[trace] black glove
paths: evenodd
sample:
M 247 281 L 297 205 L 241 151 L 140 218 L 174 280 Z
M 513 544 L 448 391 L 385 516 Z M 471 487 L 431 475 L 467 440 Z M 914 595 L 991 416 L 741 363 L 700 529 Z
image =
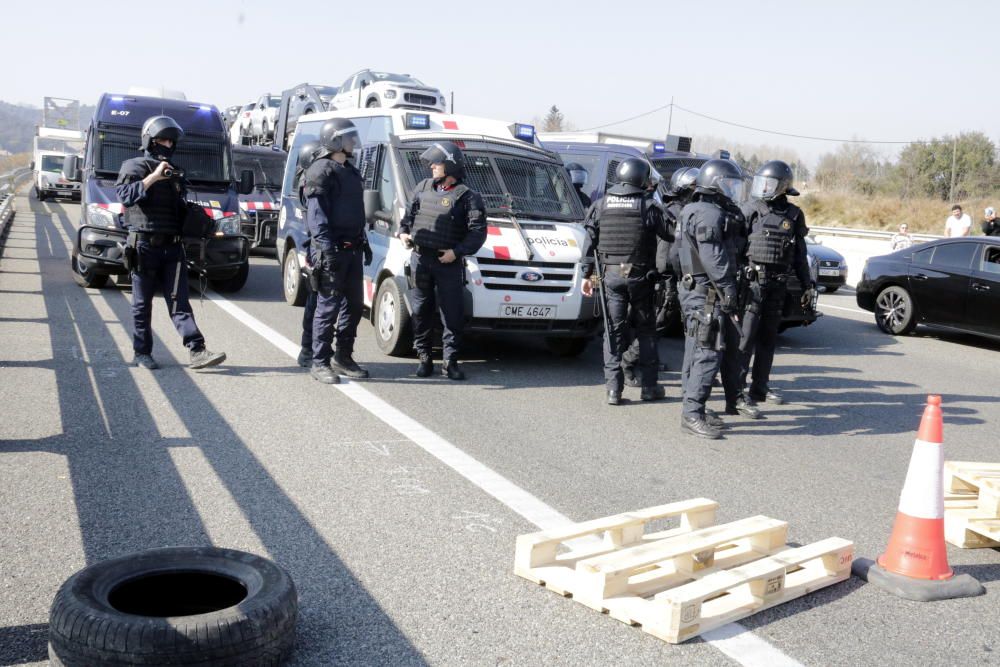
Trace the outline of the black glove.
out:
M 363 246 L 363 260 L 364 266 L 371 266 L 373 259 L 373 253 L 370 245 L 366 242 Z
M 655 283 L 661 281 L 661 275 L 658 271 L 654 270 L 649 270 L 646 275 L 646 280 L 650 281 Z

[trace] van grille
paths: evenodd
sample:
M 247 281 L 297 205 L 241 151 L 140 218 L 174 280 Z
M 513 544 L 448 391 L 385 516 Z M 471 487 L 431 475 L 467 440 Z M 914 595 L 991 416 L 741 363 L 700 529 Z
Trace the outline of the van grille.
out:
M 438 101 L 436 97 L 414 93 L 404 93 L 404 99 L 407 103 L 428 106 L 438 106 Z

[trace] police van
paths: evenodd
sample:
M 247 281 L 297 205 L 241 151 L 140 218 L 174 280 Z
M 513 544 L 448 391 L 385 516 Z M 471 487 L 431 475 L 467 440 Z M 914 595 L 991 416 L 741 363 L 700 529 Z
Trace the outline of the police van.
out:
M 462 148 L 466 162 L 466 184 L 482 195 L 488 214 L 487 242 L 476 255 L 465 258 L 467 332 L 542 336 L 552 351 L 566 356 L 579 354 L 599 331 L 601 321 L 596 298 L 582 295 L 582 256 L 589 244 L 582 222 L 585 214 L 558 156 L 542 147 L 531 125 L 442 113 L 375 108 L 312 114 L 299 120 L 285 171 L 277 243 L 285 299 L 294 306 L 304 303 L 307 287 L 302 279 L 307 235 L 305 215 L 294 179 L 299 148 L 306 142 L 317 139 L 322 122 L 331 118 L 348 118 L 357 126 L 365 147 L 355 158 L 365 184 L 365 208 L 374 260 L 365 270 L 365 301 L 379 347 L 389 355 L 406 355 L 412 347 L 407 274 L 411 253 L 395 236 L 416 185 L 431 173 L 418 156 L 436 141 L 451 140 Z
M 183 170 L 188 184 L 187 200 L 198 203 L 215 223 L 206 242 L 195 238 L 185 238 L 186 258 L 204 269 L 211 285 L 221 291 L 238 291 L 245 283 L 249 272 L 248 242 L 241 232 L 237 190 L 247 194 L 254 189 L 253 171 L 241 172 L 239 184 L 235 181 L 232 152 L 222 115 L 214 106 L 190 102 L 180 99 L 106 93 L 101 96 L 88 129 L 83 157 L 66 156 L 62 171 L 68 180 L 81 182 L 81 220 L 71 257 L 71 267 L 75 281 L 86 287 L 103 287 L 111 276 L 127 276 L 122 257 L 126 236 L 123 219 L 123 207 L 116 194 L 116 182 L 121 165 L 124 161 L 141 155 L 140 133 L 143 123 L 152 116 L 165 115 L 172 117 L 185 131 L 170 162 Z

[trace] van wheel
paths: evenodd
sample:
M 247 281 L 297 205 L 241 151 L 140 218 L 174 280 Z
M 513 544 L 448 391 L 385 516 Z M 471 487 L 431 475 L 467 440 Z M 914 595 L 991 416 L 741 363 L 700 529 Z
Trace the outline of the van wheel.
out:
M 388 277 L 380 284 L 373 308 L 374 314 L 373 321 L 378 347 L 386 354 L 392 356 L 405 356 L 412 350 L 412 327 L 411 320 L 400 290 L 394 278 Z
M 562 357 L 572 357 L 579 356 L 586 348 L 590 341 L 590 338 L 565 338 L 547 337 L 545 342 L 550 351 L 556 355 Z
M 233 277 L 223 280 L 212 280 L 211 285 L 216 291 L 224 293 L 234 293 L 243 288 L 247 281 L 250 267 L 249 261 L 242 263 L 237 273 Z
M 97 563 L 74 574 L 59 588 L 50 611 L 48 652 L 52 664 L 67 667 L 91 665 L 211 665 L 221 667 L 284 664 L 293 648 L 298 610 L 297 592 L 290 575 L 271 561 L 249 553 L 212 547 L 174 547 L 154 549 Z
M 103 288 L 107 283 L 109 279 L 109 275 L 100 274 L 96 274 L 85 264 L 80 262 L 76 253 L 71 255 L 71 270 L 74 280 L 81 286 L 87 288 Z
M 366 105 L 367 108 L 376 108 L 381 106 L 380 102 L 377 98 L 373 98 L 369 100 L 368 101 Z
M 282 266 L 282 281 L 284 297 L 288 305 L 299 307 L 304 305 L 308 295 L 306 283 L 303 279 L 302 270 L 298 258 L 297 250 L 291 246 L 285 254 Z

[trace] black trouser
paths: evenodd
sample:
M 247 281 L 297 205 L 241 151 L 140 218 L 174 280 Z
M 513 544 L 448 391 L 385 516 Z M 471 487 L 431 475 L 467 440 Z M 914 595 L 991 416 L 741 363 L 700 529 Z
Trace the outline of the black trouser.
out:
M 706 403 L 711 394 L 712 384 L 720 368 L 722 354 L 716 345 L 716 336 L 711 336 L 709 341 L 699 340 L 699 336 L 709 324 L 704 321 L 704 317 L 708 288 L 704 285 L 699 285 L 692 289 L 683 291 L 682 306 L 685 329 L 685 351 L 682 369 L 682 416 L 704 419 Z M 718 304 L 709 317 L 718 320 L 720 313 Z
M 458 360 L 465 322 L 464 303 L 464 262 L 460 257 L 448 264 L 441 263 L 434 249 L 421 252 L 414 251 L 411 258 L 411 269 L 415 285 L 410 293 L 415 351 L 421 356 L 430 356 L 432 352 L 432 334 L 438 311 L 443 325 L 443 357 L 446 362 Z
M 189 289 L 186 265 L 184 264 L 183 245 L 179 242 L 156 246 L 141 240 L 137 243 L 139 270 L 132 273 L 132 288 L 133 292 L 132 309 L 134 328 L 133 347 L 136 354 L 150 354 L 153 346 L 153 337 L 151 325 L 152 303 L 157 288 L 162 292 L 175 327 L 187 348 L 193 351 L 204 347 L 205 341 L 195 322 L 189 299 Z
M 353 353 L 357 330 L 363 311 L 363 253 L 359 248 L 342 249 L 332 255 L 331 275 L 321 280 L 321 288 L 315 296 L 315 308 L 312 324 L 313 365 L 328 365 L 333 353 L 333 341 L 336 337 L 336 351 L 339 356 L 350 357 Z M 315 272 L 322 264 L 316 256 L 312 262 Z
M 657 385 L 657 373 L 655 327 L 655 315 L 653 311 L 653 285 L 646 277 L 645 269 L 634 267 L 623 277 L 620 265 L 605 265 L 603 270 L 608 326 L 604 342 L 604 370 L 607 390 L 622 391 L 624 382 L 622 359 L 630 342 L 630 318 L 638 350 L 638 366 L 641 384 L 644 388 Z
M 303 350 L 307 350 L 311 357 L 313 346 L 313 325 L 317 302 L 316 292 L 309 288 L 303 312 L 302 325 L 301 346 Z
M 740 386 L 745 386 L 747 375 L 751 368 L 751 354 L 752 356 L 752 379 L 748 394 L 753 398 L 759 400 L 765 397 L 769 389 L 769 378 L 772 367 L 787 289 L 787 276 L 783 273 L 779 275 L 766 275 L 762 272 L 751 286 L 753 297 L 759 304 L 759 321 L 754 335 L 750 338 L 742 356 Z

